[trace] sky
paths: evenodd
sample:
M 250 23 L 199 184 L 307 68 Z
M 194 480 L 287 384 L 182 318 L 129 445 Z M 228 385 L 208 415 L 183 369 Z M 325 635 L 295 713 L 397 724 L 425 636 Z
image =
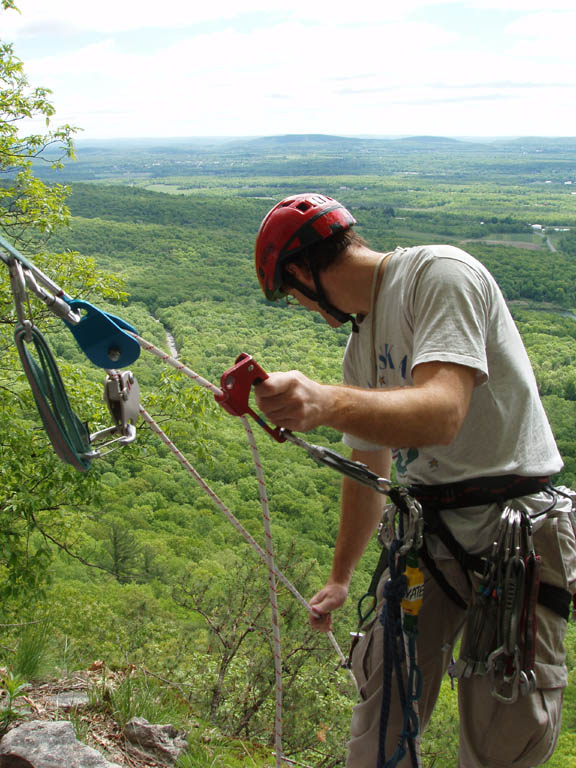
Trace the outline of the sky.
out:
M 467 137 L 526 136 L 574 136 L 576 132 L 576 0 L 396 0 L 394 4 L 379 0 L 218 0 L 211 2 L 173 0 L 15 0 L 21 13 L 0 10 L 0 40 L 12 43 L 32 85 L 50 88 L 56 112 L 53 125 L 68 123 L 82 128 L 79 139 L 222 136 L 264 136 L 294 133 L 323 133 L 337 135 L 425 135 Z

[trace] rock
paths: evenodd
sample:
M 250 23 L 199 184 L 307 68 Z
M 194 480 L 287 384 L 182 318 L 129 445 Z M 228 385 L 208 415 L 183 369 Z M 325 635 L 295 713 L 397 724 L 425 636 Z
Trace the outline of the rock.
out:
M 184 734 L 171 725 L 153 725 L 143 718 L 136 717 L 127 723 L 124 730 L 124 736 L 129 742 L 143 750 L 151 756 L 158 758 L 171 764 L 175 762 L 180 754 L 188 748 L 188 744 Z
M 75 691 L 66 691 L 52 695 L 46 697 L 45 702 L 46 707 L 53 709 L 59 709 L 65 711 L 76 708 L 84 707 L 89 704 L 89 696 L 85 692 Z
M 117 764 L 108 762 L 98 751 L 77 741 L 71 721 L 30 721 L 12 729 L 0 740 L 0 768 L 121 768 Z

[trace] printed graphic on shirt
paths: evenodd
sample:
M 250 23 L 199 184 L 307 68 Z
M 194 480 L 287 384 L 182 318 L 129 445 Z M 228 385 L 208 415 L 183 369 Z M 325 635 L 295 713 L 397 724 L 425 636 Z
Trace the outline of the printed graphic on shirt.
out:
M 378 354 L 378 384 L 382 387 L 389 386 L 392 377 L 400 376 L 404 382 L 407 378 L 408 355 L 400 356 L 398 353 L 394 354 L 394 345 L 385 342 L 383 352 Z
M 396 470 L 397 479 L 401 482 L 407 478 L 408 474 L 408 466 L 413 462 L 417 460 L 419 456 L 419 452 L 417 448 L 409 448 L 407 449 L 400 449 L 394 450 L 392 455 Z

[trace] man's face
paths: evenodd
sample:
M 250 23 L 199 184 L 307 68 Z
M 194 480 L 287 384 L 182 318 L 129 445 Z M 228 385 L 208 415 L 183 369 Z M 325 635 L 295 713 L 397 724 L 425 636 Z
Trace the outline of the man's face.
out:
M 319 313 L 330 327 L 335 328 L 339 327 L 344 324 L 334 317 L 321 309 L 317 302 L 314 301 L 303 294 L 291 285 L 286 292 L 288 296 L 292 297 L 294 299 L 302 306 L 308 310 Z

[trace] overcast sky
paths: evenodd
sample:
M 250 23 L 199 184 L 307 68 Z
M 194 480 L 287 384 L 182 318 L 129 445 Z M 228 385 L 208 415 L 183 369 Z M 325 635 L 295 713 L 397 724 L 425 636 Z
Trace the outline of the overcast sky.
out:
M 23 60 L 31 84 L 51 88 L 57 112 L 56 124 L 67 122 L 83 128 L 80 138 L 220 136 L 254 136 L 293 133 L 325 133 L 342 135 L 571 136 L 576 135 L 576 0 L 396 0 L 393 4 L 384 0 L 212 0 L 15 0 L 22 13 L 0 11 L 0 39 L 14 43 L 16 54 Z

